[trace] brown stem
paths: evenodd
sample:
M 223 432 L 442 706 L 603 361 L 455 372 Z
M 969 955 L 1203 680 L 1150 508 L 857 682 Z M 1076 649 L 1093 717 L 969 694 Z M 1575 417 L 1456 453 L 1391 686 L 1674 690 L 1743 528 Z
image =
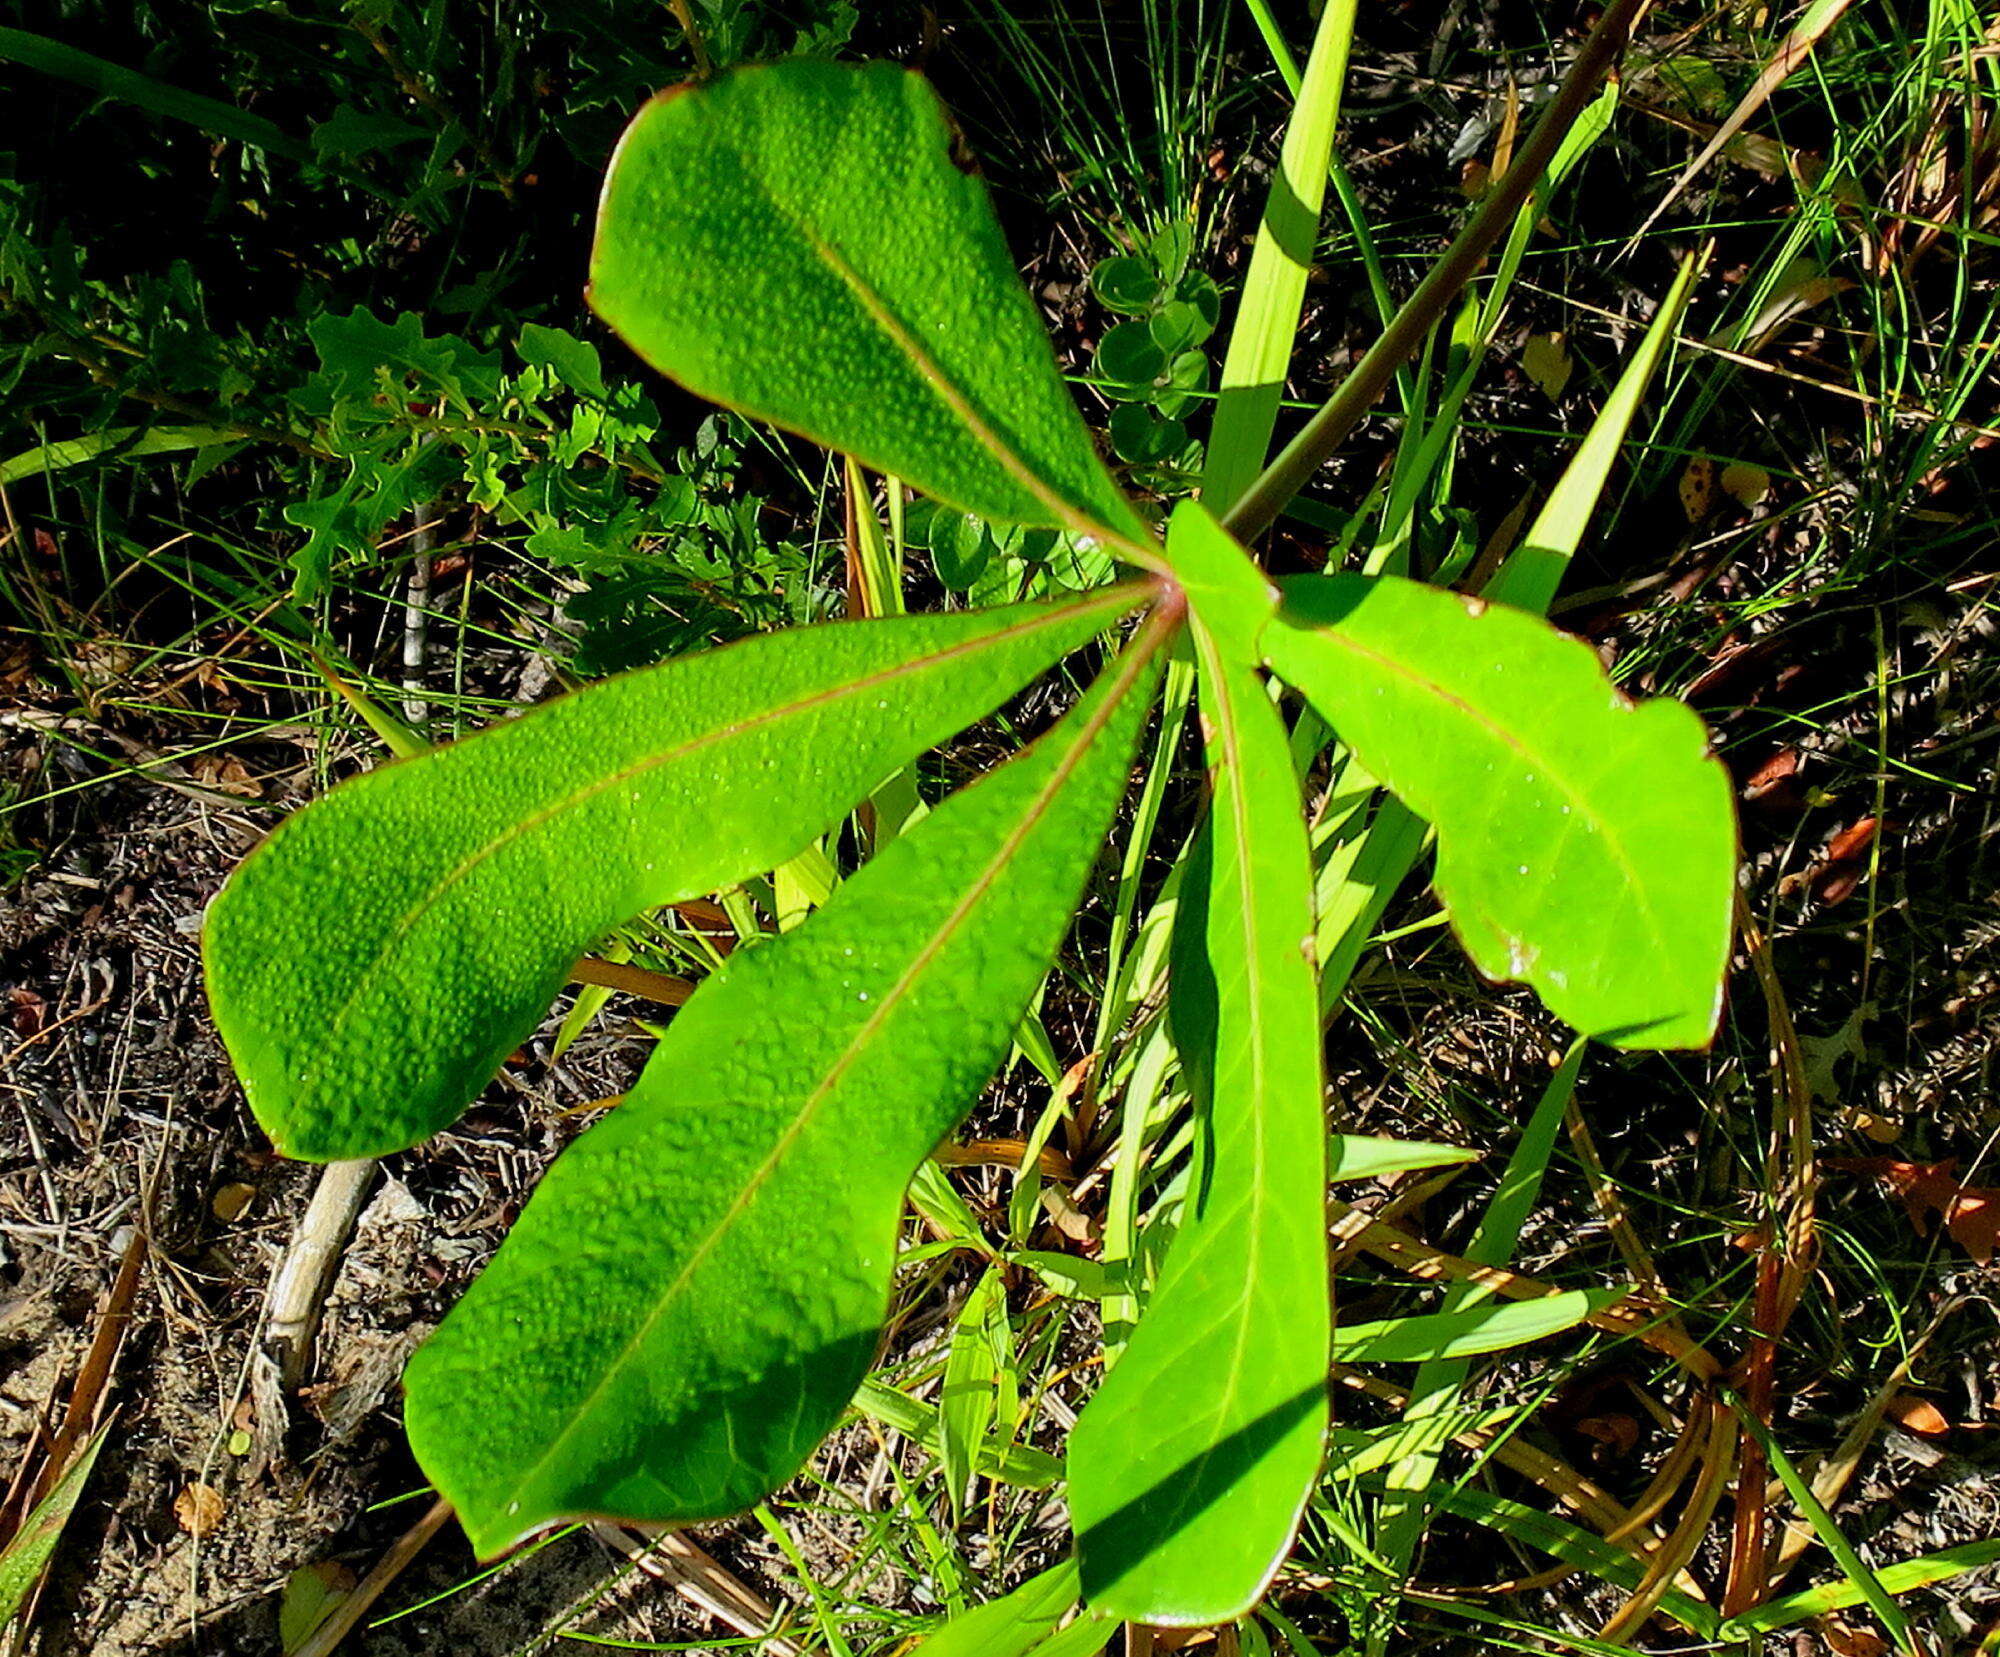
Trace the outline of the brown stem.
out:
M 1351 433 L 1508 230 L 1576 120 L 1613 70 L 1637 19 L 1651 0 L 1611 0 L 1528 138 L 1472 218 L 1333 395 L 1223 518 L 1224 526 L 1246 544 L 1265 534 L 1284 507 Z
M 587 956 L 579 960 L 570 970 L 570 981 L 623 991 L 667 1006 L 679 1006 L 687 1001 L 696 987 L 691 981 L 652 971 L 635 965 Z

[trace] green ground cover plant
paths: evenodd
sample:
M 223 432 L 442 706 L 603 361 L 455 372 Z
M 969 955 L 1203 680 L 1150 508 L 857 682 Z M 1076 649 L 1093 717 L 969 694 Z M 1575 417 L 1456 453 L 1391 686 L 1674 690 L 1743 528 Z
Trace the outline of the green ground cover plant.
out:
M 125 13 L 38 0 L 0 28 L 0 90 L 51 116 L 0 137 L 0 656 L 0 1361 L 18 1403 L 103 1291 L 131 1333 L 42 1454 L 29 1416 L 0 1410 L 22 1459 L 0 1513 L 1 1616 L 108 1657 L 186 1649 L 519 1654 L 566 1642 L 867 1657 L 1282 1652 L 1853 1648 L 1947 1657 L 1992 1639 L 1985 1256 L 1991 1244 L 1992 468 L 2000 58 L 1975 4 L 1653 7 L 1620 49 L 1631 7 L 1271 6 L 1260 0 L 850 7 L 837 0 L 502 0 L 149 0 Z M 365 1204 L 317 1341 L 271 1386 L 265 1289 L 333 1192 Z M 199 914 L 206 937 L 219 1040 L 186 1018 Z
M 1192 677 L 1207 736 L 1211 810 L 1172 871 L 1170 1066 L 1194 1104 L 1185 1180 L 1118 1289 L 1144 1306 L 1068 1445 L 1079 1592 L 1093 1617 L 1201 1626 L 1249 1613 L 1281 1564 L 1322 1469 L 1332 1357 L 1447 1361 L 1574 1325 L 1621 1297 L 1579 1294 L 1332 1330 L 1315 852 L 1298 767 L 1333 740 L 1351 785 L 1378 783 L 1408 814 L 1323 838 L 1320 878 L 1403 827 L 1437 839 L 1439 893 L 1480 969 L 1531 984 L 1581 1034 L 1632 1049 L 1700 1046 L 1714 1034 L 1731 922 L 1736 840 L 1727 784 L 1692 713 L 1617 692 L 1590 651 L 1504 599 L 1524 566 L 1502 568 L 1489 600 L 1389 572 L 1270 581 L 1228 531 L 1228 493 L 1176 505 L 1161 536 L 1104 470 L 1051 362 L 979 182 L 956 164 L 949 124 L 925 83 L 897 67 L 793 62 L 737 69 L 655 99 L 622 139 L 604 191 L 590 290 L 593 307 L 651 363 L 698 393 L 821 442 L 956 512 L 1070 538 L 1080 554 L 1136 573 L 1075 596 L 1003 608 L 828 624 L 688 656 L 580 691 L 519 721 L 377 770 L 297 815 L 243 866 L 211 908 L 204 941 L 212 1005 L 260 1119 L 287 1152 L 327 1159 L 382 1155 L 447 1126 L 542 1015 L 581 954 L 642 911 L 758 878 L 806 850 L 928 748 L 1082 647 L 1104 657 L 1092 690 L 1028 748 L 903 825 L 793 930 L 737 952 L 674 1019 L 637 1088 L 553 1168 L 494 1262 L 410 1366 L 408 1423 L 417 1455 L 485 1554 L 558 1519 L 594 1513 L 676 1524 L 740 1511 L 795 1474 L 862 1385 L 880 1331 L 904 1189 L 1010 1051 L 1119 809 L 1165 673 Z M 1209 457 L 1269 443 L 1271 401 L 1225 400 Z M 1221 382 L 1227 397 L 1261 341 L 1239 334 Z M 1308 77 L 1345 51 L 1333 8 Z M 1258 333 L 1287 332 L 1297 300 L 1264 307 Z M 1287 725 L 1273 691 L 1296 689 L 1312 712 Z M 1310 171 L 1324 176 L 1330 123 L 1322 111 Z

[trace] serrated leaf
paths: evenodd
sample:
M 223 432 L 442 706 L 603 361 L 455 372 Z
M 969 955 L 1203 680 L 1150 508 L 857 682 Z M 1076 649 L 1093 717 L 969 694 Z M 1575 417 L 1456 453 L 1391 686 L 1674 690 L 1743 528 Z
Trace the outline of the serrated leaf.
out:
M 495 1260 L 408 1368 L 407 1428 L 420 1464 L 454 1506 L 482 1556 L 560 1516 L 601 1513 L 660 1524 L 712 1518 L 747 1506 L 795 1473 L 863 1380 L 886 1308 L 903 1187 L 1006 1055 L 1016 1023 L 1046 971 L 1124 789 L 1158 643 L 1157 627 L 1063 723 L 1019 757 L 949 799 L 890 844 L 793 933 L 736 954 L 678 1016 L 624 1103 L 556 1161 Z
M 1260 1598 L 1284 1557 L 1318 1472 L 1325 1429 L 1330 1306 L 1324 1213 L 1326 1169 L 1319 1026 L 1313 969 L 1310 860 L 1286 732 L 1260 677 L 1223 648 L 1204 621 L 1203 598 L 1215 594 L 1223 634 L 1240 638 L 1244 609 L 1269 595 L 1252 571 L 1200 581 L 1207 557 L 1242 560 L 1199 506 L 1185 506 L 1174 516 L 1168 557 L 1187 573 L 1215 793 L 1206 856 L 1188 867 L 1179 913 L 1199 929 L 1175 965 L 1174 1037 L 1203 1111 L 1185 1215 L 1136 1332 L 1070 1435 L 1070 1496 L 1086 1599 L 1093 1609 L 1129 1621 L 1177 1626 L 1218 1624 L 1242 1615 Z
M 1729 778 L 1706 753 L 1706 731 L 1692 710 L 1665 698 L 1635 705 L 1611 684 L 1591 648 L 1525 612 L 1397 578 L 1340 576 L 1288 579 L 1278 620 L 1263 636 L 1270 666 L 1305 694 L 1366 769 L 1437 830 L 1437 889 L 1472 960 L 1487 977 L 1528 981 L 1552 1011 L 1585 1034 L 1632 1049 L 1701 1047 L 1712 1037 L 1720 1011 L 1735 878 L 1736 840 Z
M 1018 278 L 983 185 L 954 162 L 952 126 L 923 78 L 893 65 L 794 60 L 744 67 L 661 95 L 643 109 L 620 141 L 605 188 L 592 262 L 591 305 L 643 358 L 700 394 L 793 430 L 983 518 L 1145 542 L 1145 529 L 1103 469 L 1058 373 L 1038 316 Z
M 530 323 L 523 326 L 517 342 L 518 353 L 529 366 L 543 369 L 568 388 L 600 402 L 608 399 L 608 393 L 603 380 L 600 354 L 594 346 L 561 329 Z M 685 479 L 672 479 L 672 483 L 687 484 Z
M 661 904 L 697 896 L 778 865 L 904 764 L 983 714 L 1130 606 L 1131 592 L 1060 605 L 823 625 L 746 641 L 592 686 L 472 738 L 355 778 L 287 821 L 235 873 L 209 910 L 203 938 L 211 1008 L 260 1122 L 286 1154 L 322 1160 L 381 1154 L 413 1144 L 450 1122 L 547 1011 L 574 961 L 607 930 Z

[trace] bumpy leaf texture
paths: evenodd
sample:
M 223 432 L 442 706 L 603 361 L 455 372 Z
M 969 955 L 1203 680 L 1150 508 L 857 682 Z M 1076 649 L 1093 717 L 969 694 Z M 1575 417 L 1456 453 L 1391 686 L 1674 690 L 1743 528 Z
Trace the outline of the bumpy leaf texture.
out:
M 1112 590 L 1075 603 L 819 626 L 766 636 L 604 682 L 460 742 L 355 778 L 288 820 L 236 872 L 208 911 L 203 944 L 212 1009 L 259 1120 L 286 1154 L 319 1160 L 382 1154 L 414 1144 L 451 1122 L 546 1013 L 576 959 L 609 929 L 657 905 L 694 897 L 776 866 L 903 765 L 974 720 L 1110 623 L 1139 595 Z
M 1018 277 L 983 185 L 958 160 L 951 123 L 923 78 L 896 66 L 797 60 L 735 69 L 704 84 L 662 93 L 637 116 L 616 151 L 601 206 L 590 288 L 591 305 L 643 358 L 700 394 L 798 432 L 980 517 L 1101 536 L 1144 551 L 1151 539 L 1102 466 L 1058 372 L 1042 324 Z
M 1174 516 L 1167 554 L 1188 587 L 1215 791 L 1207 837 L 1184 882 L 1174 965 L 1173 1035 L 1202 1106 L 1196 1159 L 1178 1232 L 1134 1337 L 1082 1414 L 1070 1440 L 1070 1498 L 1086 1600 L 1098 1612 L 1145 1624 L 1210 1625 L 1242 1615 L 1258 1601 L 1283 1560 L 1319 1471 L 1326 1421 L 1331 1307 L 1325 1225 L 1326 1146 L 1309 853 L 1286 729 L 1250 656 L 1256 620 L 1272 608 L 1269 585 L 1201 507 L 1184 504 Z
M 1437 831 L 1437 889 L 1472 960 L 1487 977 L 1528 981 L 1551 1010 L 1581 1032 L 1621 1047 L 1653 1049 L 1705 1046 L 1719 1021 L 1735 879 L 1736 833 L 1728 775 L 1708 754 L 1699 716 L 1667 698 L 1635 704 L 1611 684 L 1591 648 L 1526 612 L 1403 579 L 1343 576 L 1292 578 L 1263 648 L 1276 673 L 1303 692 L 1367 769 Z
M 963 1116 L 1006 1051 L 1015 1025 L 1056 951 L 1126 783 L 1159 642 L 1155 626 L 1066 720 L 1019 757 L 949 799 L 880 853 L 795 932 L 738 954 L 677 1016 L 627 1100 L 555 1163 L 491 1266 L 409 1366 L 407 1426 L 419 1459 L 484 1555 L 553 1518 L 596 1513 L 674 1524 L 742 1509 L 794 1474 L 855 1392 L 872 1354 L 887 1301 L 902 1192 L 920 1161 Z

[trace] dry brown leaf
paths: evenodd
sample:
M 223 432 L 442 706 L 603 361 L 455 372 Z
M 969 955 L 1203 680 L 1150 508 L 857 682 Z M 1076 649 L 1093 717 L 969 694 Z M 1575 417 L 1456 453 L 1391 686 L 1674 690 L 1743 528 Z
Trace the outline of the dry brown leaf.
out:
M 1890 1648 L 1886 1640 L 1868 1628 L 1848 1622 L 1838 1615 L 1828 1615 L 1818 1621 L 1827 1649 L 1838 1657 L 1888 1657 Z
M 1941 1217 L 1945 1231 L 1981 1265 L 1989 1263 L 2000 1244 L 2000 1188 L 1964 1186 L 1955 1176 L 1956 1158 L 1930 1164 L 1906 1162 L 1884 1157 L 1828 1159 L 1827 1166 L 1873 1175 L 1901 1200 L 1919 1237 L 1930 1235 L 1933 1215 Z
M 1951 1424 L 1932 1402 L 1914 1394 L 1898 1393 L 1889 1399 L 1884 1412 L 1908 1431 L 1923 1437 L 1942 1437 L 1951 1433 Z
M 233 1223 L 244 1215 L 257 1194 L 257 1187 L 241 1182 L 229 1182 L 220 1187 L 211 1199 L 211 1208 L 216 1218 L 224 1223 Z
M 198 1540 L 208 1537 L 220 1525 L 224 1512 L 223 1496 L 211 1486 L 200 1482 L 192 1482 L 175 1499 L 173 1506 L 174 1515 L 181 1528 Z
M 262 788 L 252 777 L 242 762 L 233 756 L 213 753 L 196 755 L 190 763 L 190 771 L 196 780 L 219 792 L 255 799 L 262 797 Z
M 1713 460 L 1705 456 L 1696 456 L 1688 462 L 1679 483 L 1679 498 L 1689 524 L 1700 524 L 1714 511 L 1716 490 L 1716 467 Z

